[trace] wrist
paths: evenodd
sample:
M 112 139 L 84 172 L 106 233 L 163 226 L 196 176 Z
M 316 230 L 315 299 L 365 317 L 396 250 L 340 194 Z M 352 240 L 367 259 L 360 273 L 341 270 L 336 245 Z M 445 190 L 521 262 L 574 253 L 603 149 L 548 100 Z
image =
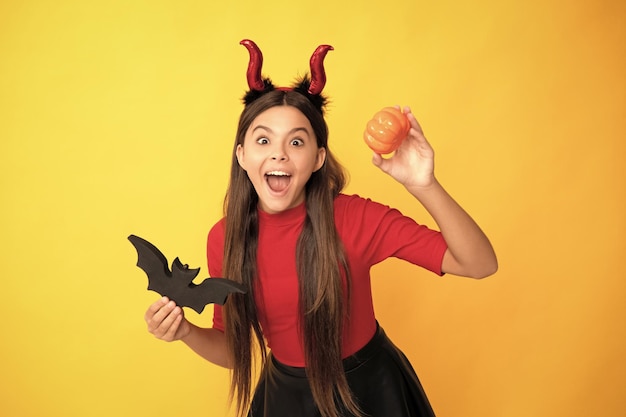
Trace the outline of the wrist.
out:
M 404 185 L 407 190 L 418 199 L 423 196 L 431 194 L 442 189 L 442 186 L 433 174 L 428 180 L 423 180 L 419 182 L 412 183 Z
M 186 344 L 190 343 L 189 342 L 189 340 L 193 338 L 193 333 L 195 332 L 196 326 L 192 324 L 184 318 L 183 319 L 182 323 L 181 321 L 180 334 L 178 339 Z

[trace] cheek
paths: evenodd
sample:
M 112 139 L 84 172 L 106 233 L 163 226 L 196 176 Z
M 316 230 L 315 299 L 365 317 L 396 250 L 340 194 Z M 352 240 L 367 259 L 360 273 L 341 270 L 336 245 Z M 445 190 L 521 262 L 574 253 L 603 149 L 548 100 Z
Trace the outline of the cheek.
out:
M 246 153 L 246 149 L 240 145 L 237 151 L 237 160 L 239 165 L 244 171 L 249 172 L 259 168 L 262 163 L 264 159 L 263 155 L 256 152 L 250 152 L 250 149 Z

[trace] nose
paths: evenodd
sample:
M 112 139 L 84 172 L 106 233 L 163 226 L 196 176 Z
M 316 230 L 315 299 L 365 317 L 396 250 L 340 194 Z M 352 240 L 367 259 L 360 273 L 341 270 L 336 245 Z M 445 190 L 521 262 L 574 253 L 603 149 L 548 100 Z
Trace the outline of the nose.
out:
M 287 154 L 284 149 L 280 146 L 276 146 L 272 151 L 271 158 L 272 160 L 277 161 L 286 161 L 288 158 Z

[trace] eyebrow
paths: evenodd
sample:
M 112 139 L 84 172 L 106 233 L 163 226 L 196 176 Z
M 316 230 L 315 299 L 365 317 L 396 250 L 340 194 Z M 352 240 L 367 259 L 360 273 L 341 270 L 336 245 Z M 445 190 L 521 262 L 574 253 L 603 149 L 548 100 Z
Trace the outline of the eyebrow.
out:
M 298 127 L 291 129 L 288 133 L 288 134 L 292 134 L 300 131 L 304 132 L 308 135 L 310 135 L 309 131 L 304 127 Z M 257 125 L 252 131 L 253 134 L 256 130 L 261 129 L 268 131 L 270 133 L 274 133 L 274 131 L 270 128 L 266 126 L 262 125 Z

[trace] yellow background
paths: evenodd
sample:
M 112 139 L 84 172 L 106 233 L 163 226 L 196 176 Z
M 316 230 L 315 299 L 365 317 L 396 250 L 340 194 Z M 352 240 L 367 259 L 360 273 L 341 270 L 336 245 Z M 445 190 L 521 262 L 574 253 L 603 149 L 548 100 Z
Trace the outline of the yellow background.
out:
M 232 142 L 246 82 L 247 51 L 237 43 L 245 37 L 257 41 L 265 56 L 264 72 L 282 86 L 308 70 L 308 58 L 319 43 L 334 45 L 327 59 L 331 146 L 352 174 L 348 191 L 385 202 L 431 226 L 433 222 L 402 188 L 374 168 L 360 134 L 367 119 L 382 106 L 411 104 L 437 153 L 437 177 L 486 230 L 497 250 L 501 268 L 495 276 L 479 282 L 450 276 L 441 279 L 412 266 L 392 260 L 374 268 L 375 298 L 379 321 L 414 364 L 439 417 L 621 416 L 625 407 L 625 209 L 626 33 L 625 4 L 622 0 L 526 1 L 467 0 L 372 2 L 264 2 L 51 0 L 0 2 L 0 165 L 2 290 L 0 294 L 0 414 L 8 416 L 225 416 L 228 372 L 204 362 L 179 343 L 158 342 L 144 329 L 143 312 L 157 296 L 145 290 L 146 276 L 135 266 L 136 253 L 125 237 L 132 232 L 153 242 L 171 259 L 176 256 L 206 273 L 204 247 L 207 230 L 220 218 Z M 204 315 L 186 312 L 194 323 L 210 324 L 210 311 Z

